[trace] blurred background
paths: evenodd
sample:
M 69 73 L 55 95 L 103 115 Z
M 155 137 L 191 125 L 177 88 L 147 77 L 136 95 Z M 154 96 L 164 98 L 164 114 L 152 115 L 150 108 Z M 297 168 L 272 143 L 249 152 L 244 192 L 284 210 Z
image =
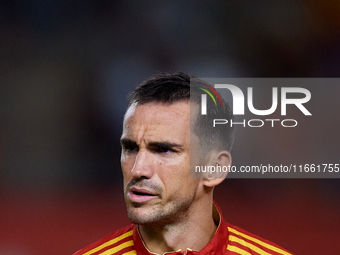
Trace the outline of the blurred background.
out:
M 315 0 L 294 1 L 288 0 L 236 1 L 172 1 L 44 0 L 1 0 L 0 5 L 0 255 L 51 255 L 70 254 L 128 223 L 123 199 L 119 141 L 123 116 L 127 103 L 126 96 L 137 84 L 159 71 L 182 71 L 201 77 L 340 77 L 340 2 Z M 338 254 L 340 249 L 339 237 L 340 193 L 339 179 L 228 179 L 216 189 L 216 198 L 227 221 L 275 242 L 296 254 Z M 235 145 L 232 152 L 234 162 L 239 164 L 257 162 L 263 157 L 279 164 L 281 157 L 293 156 L 294 162 L 313 163 L 314 156 L 324 155 L 325 163 L 339 163 L 339 101 L 340 87 L 334 86 L 312 91 L 310 106 L 325 126 L 302 125 L 299 129 L 273 133 L 269 136 L 249 133 L 247 129 L 236 133 Z

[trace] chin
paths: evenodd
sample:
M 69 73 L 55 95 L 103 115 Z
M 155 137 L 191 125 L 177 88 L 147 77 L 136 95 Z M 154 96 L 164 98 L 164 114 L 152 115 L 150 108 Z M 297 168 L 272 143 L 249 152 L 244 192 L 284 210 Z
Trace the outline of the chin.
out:
M 133 208 L 128 208 L 128 217 L 131 222 L 135 224 L 143 225 L 148 224 L 152 225 L 152 224 L 161 222 L 163 220 L 164 216 L 162 212 L 153 210 L 154 209 L 148 208 L 140 208 L 131 207 Z
M 151 223 L 149 217 L 148 217 L 142 213 L 139 213 L 134 210 L 128 210 L 128 217 L 131 223 L 137 224 L 141 225 Z

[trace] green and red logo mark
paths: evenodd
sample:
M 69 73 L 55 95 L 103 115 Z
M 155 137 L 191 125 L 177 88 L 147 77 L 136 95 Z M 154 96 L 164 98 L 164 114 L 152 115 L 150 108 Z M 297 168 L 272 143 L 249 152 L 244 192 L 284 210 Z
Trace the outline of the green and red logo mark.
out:
M 207 113 L 207 96 L 206 94 L 202 94 L 201 97 L 202 102 L 201 113 L 202 115 L 206 115 Z M 207 84 L 203 84 L 208 88 L 215 94 L 219 101 L 222 107 L 222 101 L 219 95 L 215 89 L 211 86 Z M 204 88 L 201 87 L 197 87 L 207 93 L 213 100 L 215 104 L 216 107 L 217 105 L 217 103 L 214 97 L 210 91 Z

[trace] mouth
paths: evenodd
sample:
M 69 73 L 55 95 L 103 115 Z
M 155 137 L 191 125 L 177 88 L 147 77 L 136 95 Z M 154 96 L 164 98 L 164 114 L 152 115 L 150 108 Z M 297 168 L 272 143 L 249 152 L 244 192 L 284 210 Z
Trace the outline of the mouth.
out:
M 128 198 L 132 201 L 130 202 L 139 203 L 143 203 L 149 200 L 157 197 L 159 195 L 154 192 L 147 189 L 135 187 L 133 187 L 129 190 L 128 194 Z

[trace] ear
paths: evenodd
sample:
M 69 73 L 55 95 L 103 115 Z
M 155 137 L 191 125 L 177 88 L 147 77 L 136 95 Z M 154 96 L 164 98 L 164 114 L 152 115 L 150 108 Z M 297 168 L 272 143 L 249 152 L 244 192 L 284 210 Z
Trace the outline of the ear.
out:
M 207 166 L 211 169 L 203 179 L 203 185 L 207 187 L 213 187 L 221 183 L 226 177 L 230 169 L 232 161 L 231 154 L 227 151 L 223 150 L 225 151 L 212 151 L 209 156 L 207 164 Z

